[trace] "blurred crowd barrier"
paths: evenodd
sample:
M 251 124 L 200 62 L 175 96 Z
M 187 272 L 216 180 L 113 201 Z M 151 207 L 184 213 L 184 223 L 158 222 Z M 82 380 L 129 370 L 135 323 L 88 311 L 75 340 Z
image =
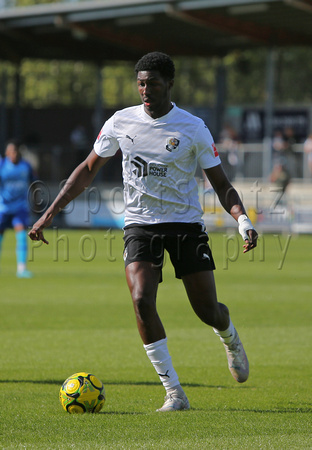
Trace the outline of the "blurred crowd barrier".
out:
M 218 150 L 224 166 L 231 180 L 238 179 L 264 179 L 268 176 L 264 172 L 266 154 L 267 148 L 265 144 L 261 143 L 250 143 L 246 144 L 239 144 L 237 148 L 234 152 L 225 148 L 220 143 L 218 146 Z M 292 154 L 283 157 L 290 173 L 292 179 L 302 180 L 306 181 L 311 180 L 311 174 L 308 163 L 308 154 L 304 150 L 304 144 L 294 144 Z M 271 166 L 272 170 L 276 161 L 278 161 L 279 157 L 273 150 L 270 153 Z
M 240 144 L 234 151 L 223 147 L 220 143 L 217 146 L 223 165 L 231 181 L 238 180 L 253 180 L 260 179 L 265 181 L 269 179 L 269 174 L 265 173 L 265 161 L 267 148 L 263 143 L 253 144 Z M 49 148 L 46 147 L 44 152 L 40 152 L 25 150 L 25 156 L 37 169 L 40 178 L 46 182 L 55 183 L 68 177 L 77 164 L 83 160 L 92 148 L 88 148 L 78 153 L 72 148 L 56 145 Z M 312 180 L 312 176 L 308 162 L 309 153 L 304 152 L 303 144 L 295 144 L 292 152 L 283 163 L 286 164 L 292 181 L 303 182 L 308 182 Z M 121 155 L 117 154 L 109 163 L 108 169 L 103 168 L 97 179 L 111 183 L 121 183 Z M 272 170 L 275 163 L 279 159 L 272 152 L 270 156 Z
M 240 144 L 236 157 L 229 157 L 228 152 L 219 147 L 221 159 L 243 201 L 249 216 L 256 226 L 259 233 L 312 233 L 312 179 L 307 162 L 308 154 L 304 152 L 302 144 L 296 144 L 294 150 L 287 164 L 292 165 L 292 174 L 288 179 L 286 185 L 279 184 L 271 176 L 267 177 L 263 176 L 263 164 L 264 148 L 262 144 Z M 73 228 L 110 228 L 121 229 L 123 225 L 124 214 L 123 193 L 121 170 L 121 155 L 119 151 L 101 170 L 90 187 L 61 213 L 55 220 L 54 226 Z M 40 210 L 34 211 L 34 220 L 50 204 L 57 194 L 62 184 L 69 174 L 65 167 L 67 162 L 72 167 L 73 161 L 68 152 L 65 158 L 60 146 L 56 151 L 45 156 L 45 179 L 41 178 L 41 183 L 36 191 L 38 195 L 37 202 Z M 204 220 L 208 230 L 237 233 L 237 225 L 233 218 L 222 208 L 212 188 L 204 177 L 202 172 L 199 168 L 196 174 L 199 190 L 200 199 L 204 213 Z M 274 163 L 272 158 L 272 169 Z

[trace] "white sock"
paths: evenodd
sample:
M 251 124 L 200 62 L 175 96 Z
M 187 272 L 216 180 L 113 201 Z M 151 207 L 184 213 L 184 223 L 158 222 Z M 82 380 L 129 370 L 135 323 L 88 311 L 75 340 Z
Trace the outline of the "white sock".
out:
M 230 344 L 233 341 L 235 333 L 235 328 L 230 318 L 230 323 L 228 328 L 226 330 L 222 331 L 216 330 L 218 329 L 213 328 L 214 332 L 219 336 L 221 341 L 226 344 Z
M 159 376 L 160 380 L 167 391 L 171 389 L 180 385 L 178 376 L 176 372 L 173 367 L 170 355 L 169 354 L 167 346 L 167 338 L 165 338 L 150 344 L 143 345 L 150 360 Z
M 18 263 L 17 266 L 17 271 L 20 272 L 24 272 L 26 269 L 26 264 L 24 263 Z

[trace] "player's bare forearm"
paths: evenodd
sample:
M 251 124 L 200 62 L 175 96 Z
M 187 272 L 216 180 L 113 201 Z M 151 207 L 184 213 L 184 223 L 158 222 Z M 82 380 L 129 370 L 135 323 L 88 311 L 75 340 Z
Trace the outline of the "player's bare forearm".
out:
M 238 194 L 234 187 L 230 183 L 225 186 L 217 192 L 218 197 L 221 204 L 226 211 L 237 221 L 239 216 L 246 213 L 244 207 Z
M 218 197 L 221 204 L 226 211 L 227 211 L 236 221 L 241 214 L 246 214 L 244 207 L 239 196 L 237 192 L 228 179 L 221 165 L 219 165 L 210 169 L 205 169 L 205 173 Z
M 235 220 L 239 222 L 239 218 L 249 221 L 242 226 L 247 228 L 243 238 L 245 242 L 243 246 L 244 250 L 242 251 L 245 253 L 257 246 L 257 241 L 258 235 L 256 231 L 253 227 L 249 219 L 247 218 L 245 209 L 241 200 L 237 192 L 228 179 L 221 165 L 220 165 L 210 169 L 205 169 L 205 172 L 215 191 L 218 196 L 220 202 L 223 207 Z
M 79 196 L 91 183 L 100 168 L 106 163 L 109 158 L 101 158 L 92 150 L 88 157 L 74 170 L 66 182 L 64 186 L 51 205 L 43 215 L 33 226 L 31 230 L 28 234 L 32 240 L 41 240 L 45 243 L 48 244 L 43 234 L 43 230 L 51 225 L 53 218 L 75 198 Z

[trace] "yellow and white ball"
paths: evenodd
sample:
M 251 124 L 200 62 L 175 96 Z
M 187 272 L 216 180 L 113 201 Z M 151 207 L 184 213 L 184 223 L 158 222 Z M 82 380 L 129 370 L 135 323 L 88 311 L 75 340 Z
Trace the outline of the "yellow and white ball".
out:
M 105 389 L 101 380 L 91 373 L 83 372 L 79 372 L 74 374 L 65 380 L 60 390 L 59 397 L 62 406 L 64 410 L 72 414 L 89 412 L 92 413 L 96 413 L 100 411 L 104 405 L 105 401 Z

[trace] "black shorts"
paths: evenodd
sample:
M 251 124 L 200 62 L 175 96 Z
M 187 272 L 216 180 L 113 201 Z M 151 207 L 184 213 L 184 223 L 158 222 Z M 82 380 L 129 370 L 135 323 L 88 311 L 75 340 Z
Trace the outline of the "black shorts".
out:
M 139 225 L 130 225 L 124 228 L 124 255 L 125 267 L 133 262 L 142 261 L 152 262 L 156 268 L 162 269 L 164 258 L 164 249 L 168 252 L 172 263 L 175 269 L 175 274 L 176 278 L 180 278 L 185 275 L 208 270 L 214 270 L 215 266 L 210 248 L 208 244 L 209 239 L 201 224 L 175 223 L 163 223 L 165 224 L 149 225 L 145 226 Z

